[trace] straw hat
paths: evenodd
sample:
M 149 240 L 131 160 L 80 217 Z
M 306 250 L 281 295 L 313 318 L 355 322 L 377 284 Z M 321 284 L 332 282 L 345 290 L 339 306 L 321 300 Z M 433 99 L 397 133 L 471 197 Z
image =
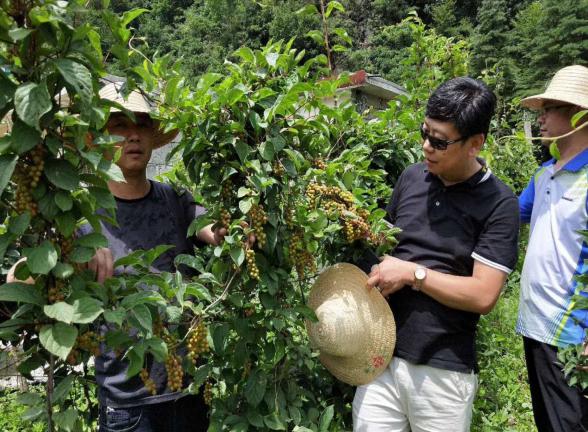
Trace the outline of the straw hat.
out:
M 588 68 L 580 65 L 574 65 L 562 68 L 553 77 L 544 93 L 526 98 L 521 101 L 522 106 L 537 110 L 541 109 L 546 100 L 551 100 L 563 102 L 578 106 L 588 110 Z
M 320 350 L 320 362 L 338 379 L 351 385 L 360 385 L 368 383 L 380 375 L 386 368 L 391 360 L 396 340 L 395 322 L 390 308 L 383 296 L 375 289 L 366 289 L 367 275 L 353 264 L 339 263 L 324 270 L 317 279 L 309 295 L 308 304 L 315 312 L 319 322 L 306 322 L 311 344 Z
M 118 103 L 124 108 L 135 113 L 144 113 L 149 114 L 153 111 L 149 102 L 143 94 L 136 90 L 134 90 L 126 96 L 122 94 L 123 82 L 115 82 L 107 84 L 99 90 L 99 94 L 101 98 Z M 164 133 L 160 128 L 159 120 L 153 119 L 154 124 L 153 131 L 153 135 L 154 149 L 161 147 L 174 139 L 178 133 L 178 130 L 174 130 Z M 121 110 L 113 107 L 110 112 L 120 112 Z

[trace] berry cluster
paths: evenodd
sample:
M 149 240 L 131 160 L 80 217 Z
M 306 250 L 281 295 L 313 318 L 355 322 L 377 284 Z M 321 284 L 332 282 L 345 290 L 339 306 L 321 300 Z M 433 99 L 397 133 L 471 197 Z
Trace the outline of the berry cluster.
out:
M 51 304 L 63 301 L 65 299 L 64 290 L 64 284 L 61 280 L 56 280 L 54 285 L 49 285 L 48 292 L 47 291 L 48 297 L 48 302 Z
M 248 249 L 246 252 L 246 261 L 249 275 L 251 279 L 258 280 L 260 279 L 260 275 L 259 270 L 256 264 L 255 257 L 255 253 L 252 249 Z
M 293 229 L 295 225 L 295 211 L 293 207 L 290 206 L 286 209 L 285 214 L 285 222 L 287 226 L 289 229 Z
M 307 186 L 306 194 L 311 208 L 315 208 L 319 197 L 323 205 L 325 212 L 332 218 L 338 218 L 343 227 L 343 231 L 347 242 L 351 243 L 359 239 L 365 238 L 370 240 L 373 243 L 379 243 L 382 239 L 372 232 L 368 222 L 369 212 L 365 209 L 358 209 L 355 204 L 354 196 L 351 192 L 343 190 L 336 186 L 329 186 L 312 183 Z
M 275 161 L 273 164 L 272 168 L 274 176 L 279 178 L 283 176 L 285 174 L 285 170 L 284 167 L 280 161 Z
M 289 240 L 288 249 L 290 259 L 295 268 L 298 275 L 299 279 L 303 278 L 306 273 L 311 274 L 316 272 L 316 262 L 313 255 L 304 247 L 303 236 L 301 232 L 295 232 Z
M 250 215 L 253 229 L 255 233 L 257 242 L 260 248 L 264 247 L 267 239 L 264 230 L 264 226 L 267 222 L 268 218 L 262 206 L 258 205 L 253 205 L 250 211 Z
M 312 165 L 316 168 L 321 170 L 325 170 L 326 169 L 326 165 L 325 161 L 321 158 L 317 158 L 313 160 Z
M 76 345 L 80 350 L 88 352 L 95 356 L 100 356 L 100 342 L 102 338 L 92 331 L 88 331 L 78 336 L 76 340 Z
M 355 219 L 347 218 L 344 223 L 344 232 L 347 240 L 350 244 L 356 240 L 368 237 L 371 235 L 370 228 L 366 221 L 360 218 Z
M 222 183 L 221 198 L 225 201 L 229 201 L 233 193 L 233 185 L 232 180 L 228 179 Z
M 44 167 L 44 149 L 40 144 L 26 154 L 20 157 L 13 175 L 13 180 L 17 186 L 15 200 L 16 208 L 17 212 L 22 213 L 29 211 L 32 216 L 38 215 L 38 207 L 32 196 L 32 190 L 36 188 L 39 183 Z
M 68 238 L 61 236 L 60 236 L 58 241 L 60 249 L 61 249 L 61 255 L 62 259 L 65 259 L 70 254 L 73 249 L 73 241 L 74 241 L 73 237 L 68 237 Z
M 149 377 L 149 373 L 147 369 L 143 368 L 140 373 L 140 377 L 145 387 L 149 392 L 152 395 L 156 395 L 157 391 L 156 386 L 153 380 Z
M 223 228 L 227 229 L 228 231 L 231 221 L 231 215 L 229 211 L 225 208 L 221 208 L 220 213 L 220 218 L 219 225 Z
M 168 379 L 167 385 L 171 391 L 180 391 L 182 388 L 183 374 L 183 370 L 180 357 L 173 352 L 169 352 L 169 353 L 165 361 L 165 365 L 167 373 Z
M 212 393 L 213 386 L 211 382 L 207 381 L 204 388 L 203 394 L 204 402 L 209 406 L 211 406 L 213 395 L 213 391 Z
M 190 335 L 187 343 L 188 351 L 188 358 L 195 364 L 200 355 L 208 352 L 210 348 L 207 339 L 207 328 L 203 321 L 200 321 L 196 328 L 192 331 Z

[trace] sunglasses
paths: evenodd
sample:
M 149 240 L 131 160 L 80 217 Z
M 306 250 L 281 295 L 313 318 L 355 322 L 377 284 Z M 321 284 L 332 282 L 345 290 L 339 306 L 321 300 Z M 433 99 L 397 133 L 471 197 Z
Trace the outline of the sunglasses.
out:
M 424 125 L 421 125 L 420 132 L 423 140 L 427 140 L 432 147 L 437 150 L 446 150 L 449 145 L 462 141 L 470 137 L 466 136 L 453 140 L 445 140 L 433 137 L 424 129 Z

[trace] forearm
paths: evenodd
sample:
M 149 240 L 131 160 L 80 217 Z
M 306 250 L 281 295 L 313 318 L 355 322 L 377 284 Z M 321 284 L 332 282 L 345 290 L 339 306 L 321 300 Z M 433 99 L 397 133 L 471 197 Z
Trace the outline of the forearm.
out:
M 498 299 L 500 293 L 500 289 L 496 289 L 495 285 L 491 284 L 475 276 L 465 277 L 446 274 L 436 271 L 428 270 L 421 291 L 443 304 L 452 308 L 482 314 L 487 314 L 492 310 Z

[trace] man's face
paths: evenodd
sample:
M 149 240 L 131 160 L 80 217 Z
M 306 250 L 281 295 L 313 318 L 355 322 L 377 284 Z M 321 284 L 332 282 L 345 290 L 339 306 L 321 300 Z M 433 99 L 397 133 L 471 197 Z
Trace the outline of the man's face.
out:
M 136 124 L 128 117 L 121 113 L 114 113 L 110 117 L 107 123 L 106 128 L 111 135 L 115 135 L 122 136 L 125 140 L 117 144 L 117 148 L 121 148 L 121 155 L 117 163 L 125 176 L 129 174 L 140 174 L 145 172 L 153 150 L 153 122 L 147 114 L 139 113 L 135 114 L 136 120 Z
M 571 121 L 573 106 L 562 102 L 554 101 L 545 101 L 543 108 L 539 111 L 538 120 L 540 128 L 540 132 L 543 137 L 555 137 L 563 135 L 571 131 L 572 130 Z M 545 141 L 548 144 L 552 141 Z
M 447 141 L 459 140 L 453 144 L 449 144 L 445 150 L 435 149 L 428 138 L 424 140 L 422 145 L 426 164 L 429 172 L 447 179 L 451 179 L 462 172 L 463 168 L 477 152 L 472 153 L 472 146 L 469 138 L 462 136 L 451 122 L 444 122 L 426 117 L 423 126 L 424 133 L 431 137 Z

